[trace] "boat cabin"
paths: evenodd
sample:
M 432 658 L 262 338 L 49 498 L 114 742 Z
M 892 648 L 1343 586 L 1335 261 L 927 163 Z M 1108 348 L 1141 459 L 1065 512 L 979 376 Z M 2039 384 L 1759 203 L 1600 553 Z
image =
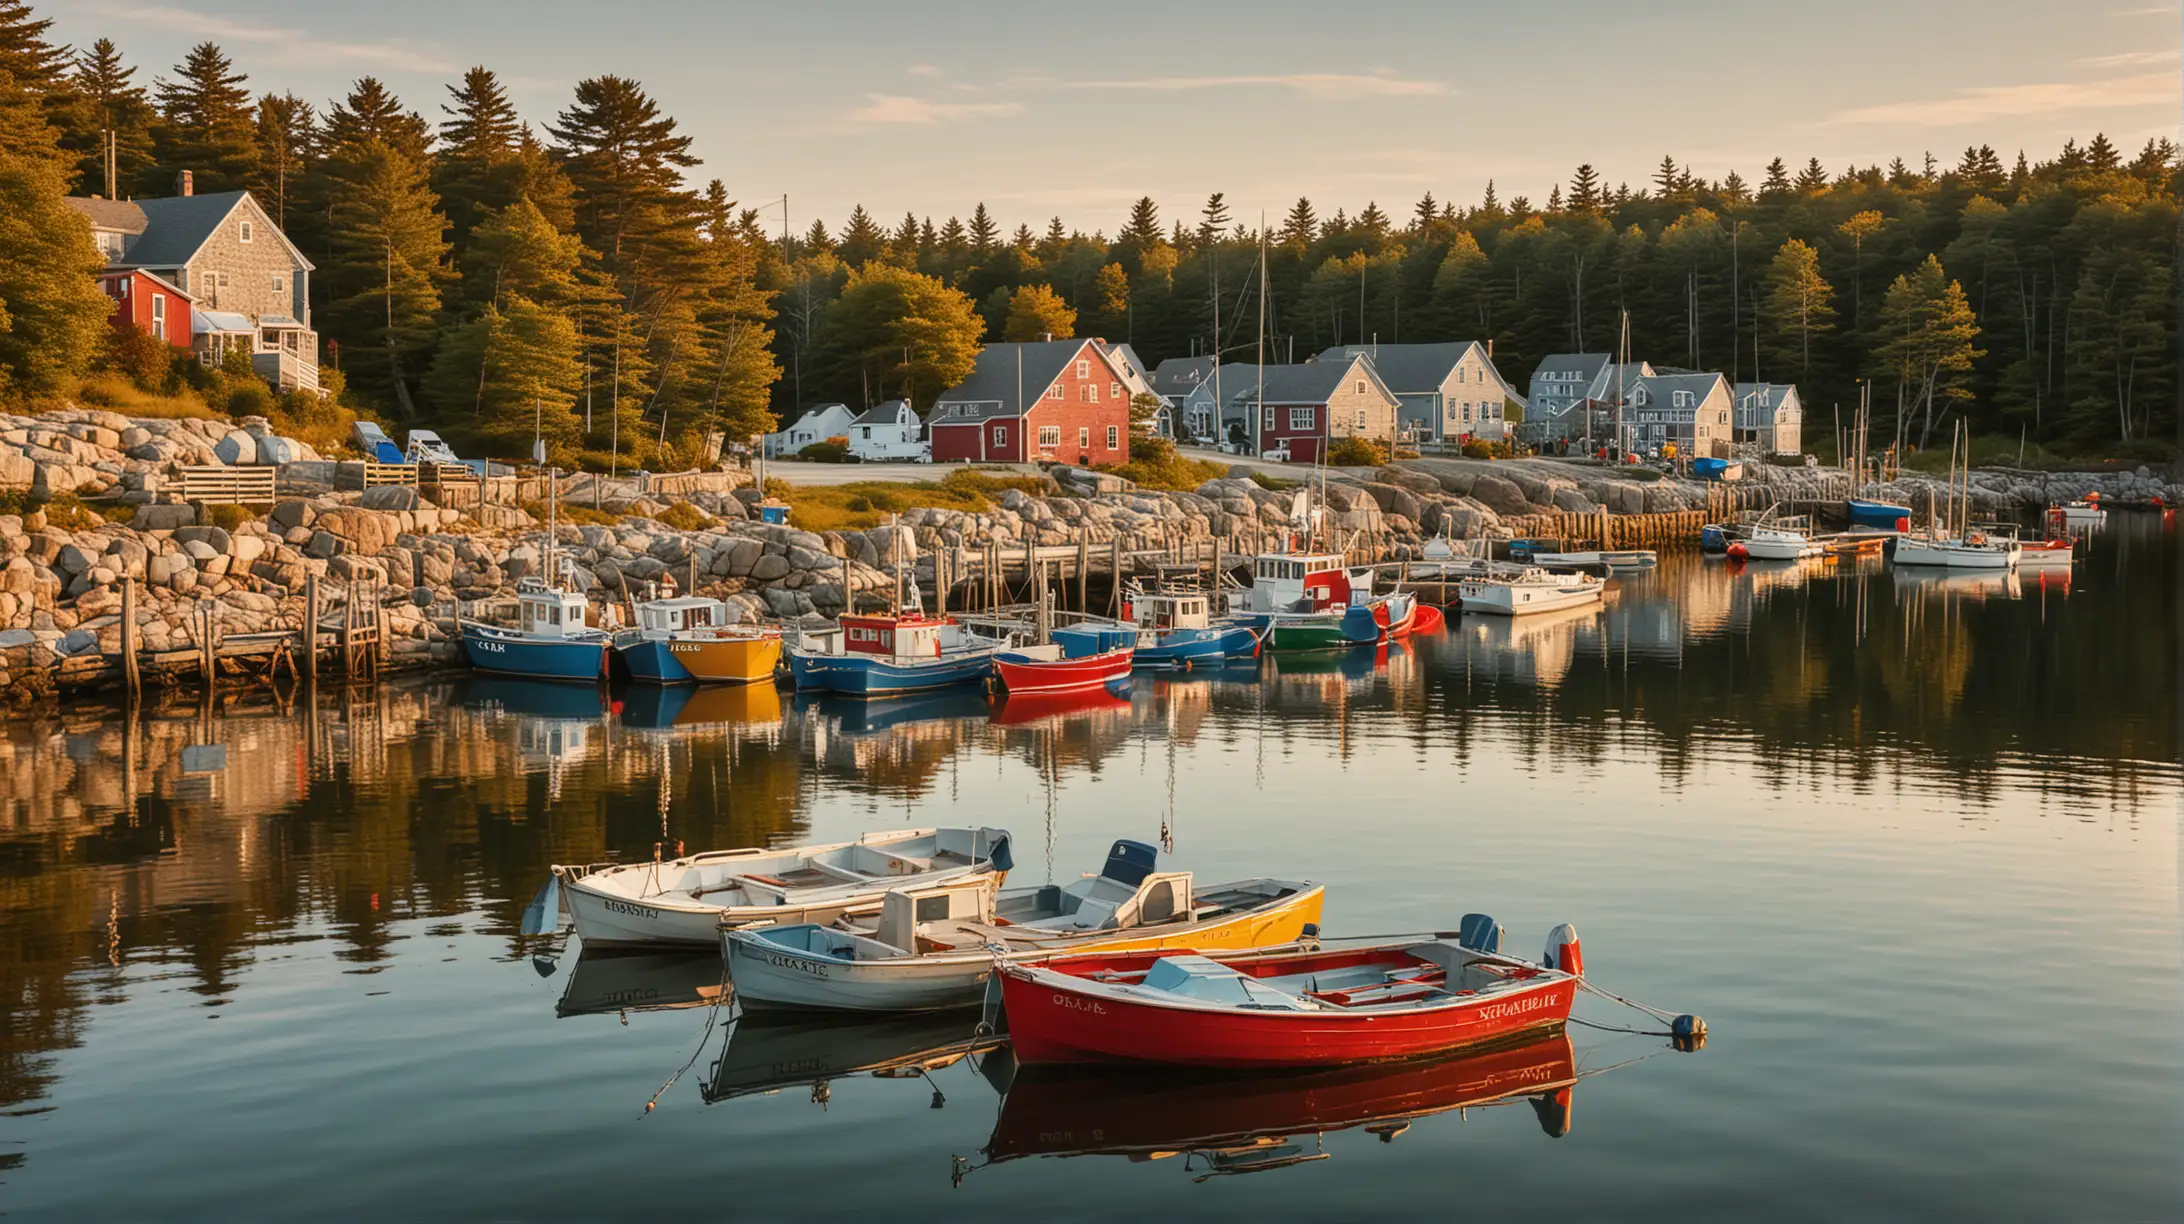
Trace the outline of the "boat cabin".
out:
M 637 608 L 638 630 L 649 640 L 662 640 L 681 630 L 724 627 L 731 623 L 729 610 L 722 601 L 704 597 L 685 596 L 648 601 Z
M 933 659 L 963 651 L 1000 645 L 1000 641 L 976 636 L 953 618 L 935 618 L 916 613 L 901 614 L 842 615 L 834 627 L 803 633 L 800 647 L 808 653 L 835 656 L 866 656 L 899 663 Z
M 1370 598 L 1371 584 L 1368 572 L 1347 570 L 1338 554 L 1269 553 L 1258 556 L 1254 562 L 1253 583 L 1245 598 L 1248 612 L 1317 612 L 1365 602 Z
M 577 638 L 590 632 L 586 619 L 588 603 L 582 592 L 549 587 L 541 582 L 526 579 L 518 587 L 519 628 L 524 634 L 538 638 Z
M 1175 592 L 1136 593 L 1131 600 L 1131 617 L 1139 628 L 1160 630 L 1179 629 L 1204 629 L 1210 626 L 1209 596 L 1203 591 Z

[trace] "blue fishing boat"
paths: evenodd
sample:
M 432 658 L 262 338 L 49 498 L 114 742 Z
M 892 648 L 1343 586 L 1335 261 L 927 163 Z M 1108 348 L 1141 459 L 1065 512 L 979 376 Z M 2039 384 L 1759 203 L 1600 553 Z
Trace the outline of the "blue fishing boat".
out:
M 697 678 L 678 657 L 671 643 L 686 630 L 725 626 L 730 622 L 727 606 L 718 600 L 694 596 L 649 600 L 637 608 L 638 626 L 614 634 L 613 647 L 635 681 L 668 684 L 693 683 Z
M 1912 516 L 1912 509 L 1908 506 L 1865 499 L 1851 498 L 1846 503 L 1849 524 L 1853 527 L 1870 527 L 1888 530 L 1900 530 Z
M 798 689 L 864 697 L 885 696 L 982 683 L 991 672 L 993 655 L 1009 643 L 974 634 L 952 619 L 912 615 L 843 615 L 832 629 L 807 633 L 787 651 L 791 674 Z
M 1133 667 L 1143 670 L 1186 670 L 1223 665 L 1230 658 L 1251 658 L 1258 653 L 1260 638 L 1249 626 L 1236 619 L 1216 619 L 1209 613 L 1209 596 L 1197 589 L 1163 589 L 1133 592 L 1125 605 L 1126 621 L 1092 618 L 1053 631 L 1050 638 L 1062 647 L 1064 658 L 1088 657 L 1127 647 L 1134 648 Z
M 587 601 L 582 593 L 550 587 L 536 579 L 524 579 L 518 584 L 518 627 L 509 628 L 466 619 L 460 623 L 460 636 L 466 658 L 475 669 L 501 674 L 553 680 L 596 681 L 604 669 L 609 635 L 586 624 Z

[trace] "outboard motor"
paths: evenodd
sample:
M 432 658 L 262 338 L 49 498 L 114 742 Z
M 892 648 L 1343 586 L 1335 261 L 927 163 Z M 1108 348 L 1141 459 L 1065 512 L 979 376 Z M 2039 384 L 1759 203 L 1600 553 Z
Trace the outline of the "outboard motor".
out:
M 1584 972 L 1581 945 L 1573 925 L 1565 923 L 1557 926 L 1549 933 L 1541 963 L 1546 967 L 1582 977 Z

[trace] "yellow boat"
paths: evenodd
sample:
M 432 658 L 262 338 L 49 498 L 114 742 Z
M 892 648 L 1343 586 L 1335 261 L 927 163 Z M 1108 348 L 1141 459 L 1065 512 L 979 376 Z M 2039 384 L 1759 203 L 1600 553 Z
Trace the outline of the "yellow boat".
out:
M 1102 872 L 1062 885 L 1001 890 L 993 879 L 944 882 L 887 893 L 875 926 L 865 929 L 804 924 L 722 930 L 723 950 L 738 999 L 748 1007 L 806 1008 L 872 1012 L 933 1010 L 979 1003 L 996 964 L 1089 952 L 1112 953 L 1177 949 L 1231 951 L 1291 945 L 1318 929 L 1325 886 L 1303 881 L 1252 879 L 1194 889 L 1190 872 L 1155 872 L 1152 846 L 1118 840 Z
M 671 636 L 666 643 L 669 654 L 700 683 L 748 684 L 771 680 L 782 658 L 782 638 L 778 631 L 729 628 L 689 629 Z

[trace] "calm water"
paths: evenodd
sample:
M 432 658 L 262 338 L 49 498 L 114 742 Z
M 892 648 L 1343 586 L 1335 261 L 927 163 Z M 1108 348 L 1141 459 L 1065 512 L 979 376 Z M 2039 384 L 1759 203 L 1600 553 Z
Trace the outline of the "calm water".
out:
M 681 700 L 483 681 L 429 680 L 283 710 L 262 698 L 222 709 L 14 716 L 0 737 L 0 1213 L 86 1219 L 1124 1218 L 1145 1216 L 1910 1219 L 2176 1219 L 2184 1034 L 2178 893 L 2176 537 L 2150 516 L 2119 518 L 2069 579 L 1907 581 L 1884 569 L 1745 568 L 1674 556 L 1603 610 L 1514 624 L 1465 622 L 1408 650 L 1137 684 L 1133 697 L 1059 715 L 956 698 L 868 711 L 730 691 Z M 596 958 L 516 931 L 547 865 L 935 823 L 999 823 L 1018 833 L 1017 883 L 1093 870 L 1109 838 L 1172 836 L 1176 860 L 1207 882 L 1269 873 L 1327 880 L 1329 932 L 1409 932 L 1488 910 L 1529 954 L 1557 921 L 1577 924 L 1596 981 L 1713 1025 L 1703 1053 L 1576 1027 L 1569 1133 L 1527 1104 L 1433 1112 L 1564 1074 L 1556 1047 L 1430 1076 L 1420 1069 L 1317 1083 L 1018 1082 L 1003 1105 L 1006 1057 L 977 1056 L 918 1075 L 857 1073 L 954 1040 L 961 1023 L 745 1028 L 727 1022 L 716 958 Z M 1331 1125 L 1353 1099 L 1420 1114 L 1399 1135 Z M 1289 1139 L 1184 1155 L 1204 1117 Z M 224 770 L 188 772 L 185 747 L 224 744 Z M 1588 1003 L 1581 1015 L 1615 1025 L 1630 1015 Z M 1036 1155 L 1103 1146 L 1138 1154 Z

